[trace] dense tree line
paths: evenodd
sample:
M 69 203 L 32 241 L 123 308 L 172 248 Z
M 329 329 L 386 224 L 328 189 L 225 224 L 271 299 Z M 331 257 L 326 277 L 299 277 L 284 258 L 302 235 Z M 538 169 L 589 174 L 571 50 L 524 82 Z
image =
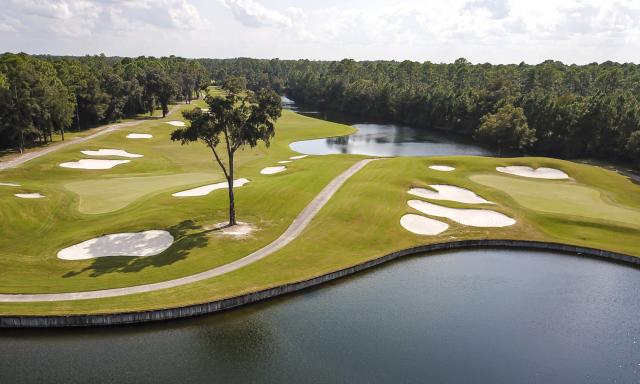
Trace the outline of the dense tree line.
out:
M 201 89 L 208 84 L 207 73 L 199 62 L 175 57 L 108 58 L 104 56 L 68 57 L 39 56 L 7 53 L 0 56 L 0 148 L 16 147 L 22 151 L 25 145 L 37 142 L 43 143 L 52 140 L 53 132 L 60 132 L 64 136 L 64 131 L 70 129 L 79 130 L 142 113 L 152 113 L 158 106 L 165 115 L 168 111 L 170 102 L 176 99 L 190 102 L 192 98 L 199 97 Z
M 522 152 L 574 158 L 579 157 L 601 158 L 611 161 L 633 161 L 640 165 L 640 65 L 609 62 L 577 66 L 549 60 L 537 65 L 510 65 L 472 64 L 462 58 L 450 64 L 380 61 L 360 62 L 345 60 L 334 62 L 311 61 L 259 60 L 242 58 L 225 60 L 200 60 L 213 80 L 220 81 L 229 75 L 246 77 L 249 89 L 269 86 L 301 103 L 373 118 L 385 119 L 428 129 L 437 128 L 468 136 L 489 144 Z

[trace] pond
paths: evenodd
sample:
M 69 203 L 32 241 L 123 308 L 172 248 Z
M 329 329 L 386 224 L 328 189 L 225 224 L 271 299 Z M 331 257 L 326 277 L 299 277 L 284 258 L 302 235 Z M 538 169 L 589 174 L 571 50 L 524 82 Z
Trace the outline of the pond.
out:
M 366 122 L 361 118 L 329 111 L 316 111 L 309 108 L 297 106 L 293 100 L 283 97 L 283 107 L 305 115 L 350 125 L 357 128 L 357 132 L 352 135 L 295 142 L 290 145 L 291 149 L 304 154 L 315 155 L 338 154 L 355 154 L 371 156 L 444 156 L 468 155 L 485 156 L 496 156 L 498 153 L 462 137 L 437 130 L 418 129 L 413 127 L 387 123 L 376 123 Z
M 0 330 L 0 382 L 13 384 L 40 382 L 81 383 L 151 382 L 156 383 L 333 383 L 337 382 L 362 383 L 408 382 L 423 383 L 634 383 L 640 381 L 640 310 L 638 269 L 597 259 L 542 252 L 486 249 L 424 255 L 405 259 L 313 289 L 232 311 L 187 320 L 116 328 L 61 330 Z

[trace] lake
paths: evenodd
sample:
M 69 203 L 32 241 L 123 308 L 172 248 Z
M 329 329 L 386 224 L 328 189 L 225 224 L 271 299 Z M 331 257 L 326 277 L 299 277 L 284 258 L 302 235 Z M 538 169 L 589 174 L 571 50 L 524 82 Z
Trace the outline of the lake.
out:
M 310 290 L 228 312 L 186 320 L 115 328 L 63 330 L 0 330 L 0 382 L 12 384 L 34 382 L 85 383 L 97 382 L 210 383 L 390 383 L 637 383 L 640 379 L 640 303 L 638 269 L 606 261 L 545 252 L 489 249 L 451 252 L 408 258 Z
M 290 145 L 291 149 L 304 154 L 315 155 L 338 154 L 355 154 L 371 156 L 452 156 L 459 155 L 496 156 L 497 152 L 457 135 L 449 134 L 439 130 L 428 130 L 388 123 L 369 122 L 357 117 L 329 111 L 318 111 L 305 107 L 298 107 L 293 100 L 283 97 L 283 107 L 308 116 L 351 125 L 359 130 L 352 135 L 295 142 Z

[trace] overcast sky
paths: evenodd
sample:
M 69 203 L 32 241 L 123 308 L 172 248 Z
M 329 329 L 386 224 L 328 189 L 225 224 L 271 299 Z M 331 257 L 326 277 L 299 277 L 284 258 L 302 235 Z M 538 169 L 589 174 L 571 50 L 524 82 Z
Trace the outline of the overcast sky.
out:
M 399 0 L 391 1 L 369 0 L 325 0 L 321 1 L 293 0 L 0 0 L 0 51 L 78 55 L 104 53 L 108 55 L 133 56 L 145 55 L 225 58 L 232 57 L 335 59 L 386 59 L 449 62 L 463 56 L 472 62 L 511 63 L 536 63 L 549 59 L 581 64 L 597 61 L 640 62 L 640 0 Z

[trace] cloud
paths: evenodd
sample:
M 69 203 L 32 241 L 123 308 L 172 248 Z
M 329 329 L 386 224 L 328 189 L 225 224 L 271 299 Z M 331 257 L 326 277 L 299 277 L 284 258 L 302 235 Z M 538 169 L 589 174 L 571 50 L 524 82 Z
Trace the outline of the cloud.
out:
M 108 33 L 153 27 L 159 29 L 198 29 L 209 24 L 188 0 L 37 0 L 8 0 L 3 9 L 5 19 L 19 19 L 22 25 L 29 25 L 31 30 L 69 37 L 88 36 L 98 33 Z M 0 32 L 15 30 L 15 26 L 2 27 L 7 24 L 4 19 L 0 19 Z
M 503 19 L 509 15 L 510 8 L 509 4 L 507 0 L 474 0 L 467 3 L 464 7 L 465 10 L 485 10 L 490 14 L 492 18 L 497 19 Z
M 265 7 L 256 1 L 252 0 L 221 0 L 222 4 L 231 10 L 236 19 L 245 26 L 257 28 L 262 27 L 292 27 L 294 23 L 290 17 L 282 13 Z

